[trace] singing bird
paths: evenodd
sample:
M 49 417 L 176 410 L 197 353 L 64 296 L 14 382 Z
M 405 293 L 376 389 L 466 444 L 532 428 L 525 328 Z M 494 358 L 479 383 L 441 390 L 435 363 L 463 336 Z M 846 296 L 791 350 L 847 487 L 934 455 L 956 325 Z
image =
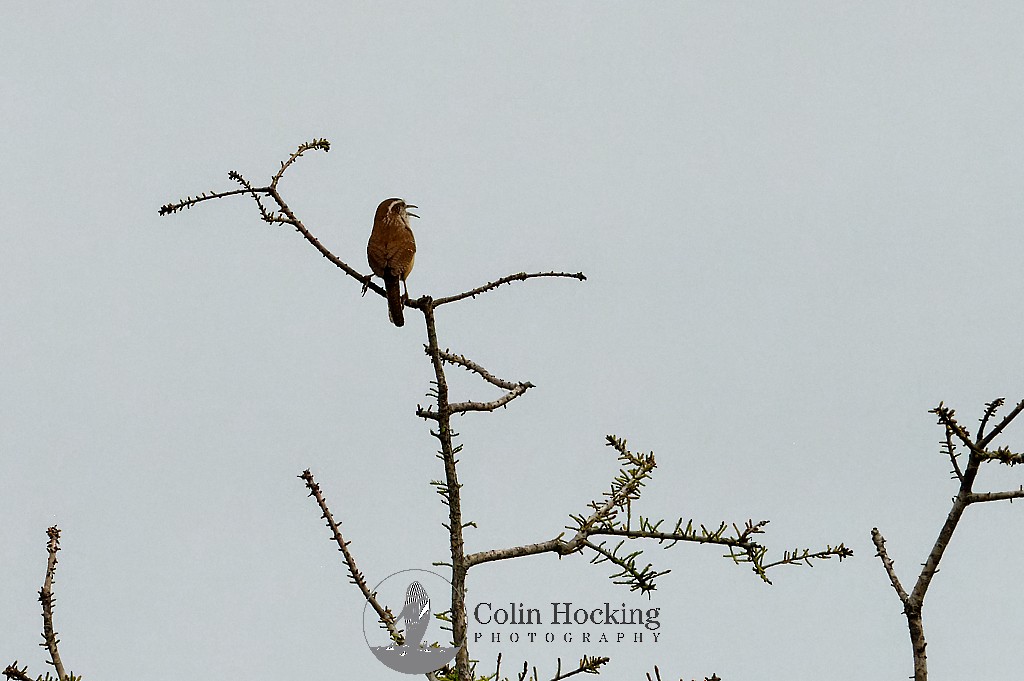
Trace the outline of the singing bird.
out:
M 400 286 L 406 286 L 404 296 L 408 297 L 406 279 L 413 269 L 416 247 L 414 236 L 409 223 L 409 217 L 420 217 L 407 211 L 418 206 L 408 204 L 400 198 L 390 198 L 381 202 L 377 208 L 371 233 L 367 246 L 368 262 L 373 273 L 384 280 L 390 320 L 398 327 L 404 326 L 403 300 Z

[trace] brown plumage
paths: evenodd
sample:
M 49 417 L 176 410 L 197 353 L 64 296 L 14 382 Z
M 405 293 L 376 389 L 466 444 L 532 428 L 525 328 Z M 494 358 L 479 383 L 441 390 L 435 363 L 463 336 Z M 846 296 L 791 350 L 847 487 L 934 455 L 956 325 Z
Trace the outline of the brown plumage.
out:
M 383 279 L 387 296 L 390 320 L 398 327 L 404 326 L 403 302 L 401 286 L 413 269 L 416 247 L 414 236 L 409 224 L 409 217 L 419 217 L 408 212 L 408 208 L 417 208 L 400 199 L 392 198 L 380 203 L 376 211 L 372 230 L 367 247 L 367 256 L 372 272 Z

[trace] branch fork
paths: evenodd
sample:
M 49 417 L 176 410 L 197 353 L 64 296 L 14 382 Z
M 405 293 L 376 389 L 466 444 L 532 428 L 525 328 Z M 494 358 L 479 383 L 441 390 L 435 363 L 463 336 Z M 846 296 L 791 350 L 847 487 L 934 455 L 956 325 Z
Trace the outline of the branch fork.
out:
M 964 512 L 971 504 L 1024 498 L 1024 486 L 1008 491 L 980 493 L 973 489 L 981 464 L 990 461 L 996 461 L 1011 466 L 1024 462 L 1021 454 L 1012 452 L 1004 446 L 991 451 L 988 446 L 1024 409 L 1024 401 L 1020 402 L 990 430 L 987 430 L 991 420 L 1005 401 L 1002 397 L 986 404 L 976 436 L 972 437 L 956 419 L 955 411 L 941 403 L 929 413 L 937 415 L 938 423 L 945 429 L 940 451 L 951 461 L 959 488 L 946 519 L 914 585 L 909 594 L 897 576 L 893 561 L 887 551 L 884 537 L 877 527 L 872 529 L 871 536 L 881 563 L 904 608 L 912 645 L 915 681 L 927 681 L 927 659 L 922 614 L 925 597 L 932 580 L 939 570 L 940 561 Z M 961 466 L 956 442 L 966 447 L 969 454 L 966 466 Z

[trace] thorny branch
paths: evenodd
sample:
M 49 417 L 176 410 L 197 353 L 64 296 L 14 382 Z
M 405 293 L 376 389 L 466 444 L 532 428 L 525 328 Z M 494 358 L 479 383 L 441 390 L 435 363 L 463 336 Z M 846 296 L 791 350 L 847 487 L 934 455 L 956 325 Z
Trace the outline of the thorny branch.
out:
M 268 195 L 271 189 L 275 189 L 286 169 L 307 151 L 314 150 L 326 152 L 330 151 L 330 142 L 325 139 L 315 139 L 310 142 L 301 144 L 296 151 L 292 153 L 287 161 L 281 162 L 281 168 L 272 178 L 270 185 L 254 189 L 246 182 L 242 181 L 244 189 L 225 192 L 206 192 L 195 197 L 190 196 L 173 203 L 164 204 L 159 210 L 159 216 L 168 215 L 191 207 L 207 200 L 217 199 L 240 194 L 256 192 Z M 240 174 L 231 171 L 228 176 L 237 181 L 241 180 Z
M 958 460 L 959 455 L 956 450 L 956 445 L 953 441 L 953 432 L 946 428 L 944 440 L 942 444 L 942 450 L 949 458 L 953 467 L 953 472 L 958 480 L 961 482 L 963 481 L 963 473 Z
M 307 228 L 286 203 L 278 190 L 278 185 L 287 169 L 307 151 L 322 151 L 326 153 L 330 150 L 330 142 L 325 139 L 315 139 L 299 146 L 272 177 L 269 185 L 255 187 L 238 172 L 230 170 L 228 178 L 242 185 L 241 189 L 221 192 L 209 191 L 194 197 L 189 196 L 176 202 L 164 204 L 159 210 L 160 216 L 169 215 L 190 208 L 202 202 L 243 194 L 249 195 L 256 203 L 262 220 L 270 224 L 280 224 L 291 225 L 325 258 L 348 275 L 360 282 L 364 290 L 372 290 L 382 297 L 386 297 L 385 289 L 372 280 L 372 274 L 362 274 L 333 253 L 314 235 Z M 478 295 L 508 283 L 541 277 L 568 277 L 583 281 L 587 279 L 582 272 L 576 273 L 553 272 L 521 273 L 506 276 L 469 291 L 432 300 L 433 307 Z M 407 306 L 421 310 L 432 299 L 425 297 L 404 301 Z M 279 212 L 270 212 L 262 201 L 262 196 L 269 196 L 277 205 Z
M 483 379 L 495 386 L 508 390 L 512 390 L 523 383 L 516 383 L 496 377 L 491 374 L 482 367 L 462 355 L 458 355 L 446 350 L 439 352 L 441 359 L 450 364 L 461 366 L 480 375 Z M 424 345 L 424 349 L 429 355 L 429 348 Z M 526 387 L 536 387 L 527 382 Z
M 335 521 L 318 484 L 315 480 L 310 470 L 306 469 L 299 477 L 303 480 L 311 496 L 315 498 L 322 512 L 322 517 L 331 531 L 332 537 L 342 553 L 350 574 L 350 581 L 358 587 L 366 600 L 377 614 L 383 628 L 388 631 L 392 639 L 399 645 L 403 645 L 405 641 L 403 634 L 398 629 L 396 625 L 396 619 L 390 608 L 382 606 L 376 598 L 376 593 L 371 591 L 363 575 L 357 568 L 354 557 L 348 549 L 349 542 L 344 540 L 340 530 L 340 525 Z
M 585 282 L 586 276 L 581 272 L 576 273 L 552 272 L 526 273 L 522 272 L 506 276 L 478 287 L 466 292 L 436 299 L 432 302 L 435 307 L 468 298 L 474 298 L 478 295 L 497 288 L 502 285 L 517 281 L 524 281 L 531 278 L 546 277 L 558 277 L 573 278 Z
M 461 415 L 471 411 L 483 411 L 490 412 L 502 407 L 523 394 L 529 389 L 535 387 L 532 383 L 526 382 L 515 383 L 494 376 L 476 363 L 461 355 L 439 350 L 438 354 L 441 360 L 446 363 L 460 366 L 478 374 L 486 381 L 508 391 L 501 398 L 487 402 L 467 401 L 463 402 L 451 403 L 449 407 L 451 413 Z M 419 417 L 438 421 L 439 413 L 431 409 L 418 406 L 416 413 Z M 430 356 L 431 352 L 430 346 L 424 346 L 424 350 Z
M 287 169 L 307 151 L 314 150 L 328 152 L 331 144 L 325 139 L 318 139 L 303 144 L 284 161 L 268 186 L 254 187 L 239 172 L 231 171 L 227 174 L 230 179 L 242 185 L 242 189 L 226 192 L 208 192 L 195 197 L 189 197 L 174 203 L 167 203 L 158 210 L 160 215 L 168 215 L 191 207 L 207 200 L 223 198 L 240 194 L 248 194 L 253 198 L 258 208 L 262 220 L 270 224 L 282 224 L 291 225 L 325 258 L 348 275 L 360 282 L 363 287 L 372 290 L 379 295 L 386 296 L 384 289 L 371 280 L 371 275 L 360 273 L 332 252 L 314 235 L 309 231 L 284 200 L 278 190 L 278 184 Z M 263 203 L 261 196 L 269 196 L 277 205 L 279 212 L 270 212 Z
M 39 594 L 39 600 L 42 606 L 42 614 L 44 622 L 43 633 L 44 643 L 40 645 L 46 648 L 53 666 L 59 679 L 64 679 L 66 675 L 58 650 L 59 640 L 53 624 L 53 604 L 55 600 L 53 594 L 52 589 L 57 563 L 57 553 L 60 549 L 60 530 L 56 525 L 47 529 L 48 541 L 47 545 L 48 559 L 44 582 Z
M 565 556 L 587 549 L 595 553 L 592 563 L 612 562 L 620 569 L 611 577 L 615 583 L 628 585 L 632 589 L 648 594 L 655 589 L 654 579 L 670 571 L 656 572 L 649 563 L 641 568 L 637 562 L 643 551 L 622 552 L 626 539 L 651 539 L 660 543 L 669 542 L 668 549 L 680 542 L 723 545 L 731 549 L 726 556 L 738 563 L 749 562 L 756 573 L 767 583 L 771 583 L 764 572 L 769 568 L 781 565 L 811 564 L 812 559 L 847 558 L 854 553 L 842 544 L 813 553 L 806 549 L 786 552 L 781 560 L 765 564 L 764 559 L 767 549 L 753 540 L 753 536 L 762 533 L 767 520 L 756 523 L 748 520 L 743 530 L 733 524 L 734 535 L 727 535 L 728 526 L 722 522 L 715 531 L 701 525 L 699 531 L 694 529 L 692 520 L 684 524 L 682 519 L 677 520 L 671 532 L 659 531 L 662 520 L 652 521 L 640 515 L 636 529 L 618 519 L 619 511 L 628 510 L 631 503 L 639 498 L 641 489 L 656 465 L 654 454 L 638 455 L 629 451 L 624 440 L 608 435 L 605 442 L 619 453 L 619 460 L 626 464 L 616 477 L 603 502 L 592 501 L 590 516 L 570 515 L 575 524 L 565 528 L 575 533 L 571 539 L 566 540 L 563 533 L 548 541 L 515 547 L 478 552 L 466 557 L 469 565 L 549 552 Z M 594 536 L 617 536 L 625 538 L 612 549 L 591 541 Z
M 42 606 L 43 628 L 43 643 L 38 644 L 46 649 L 50 659 L 46 662 L 55 668 L 57 681 L 80 681 L 81 677 L 66 672 L 58 651 L 59 639 L 53 623 L 55 598 L 53 594 L 53 587 L 58 560 L 57 553 L 60 549 L 60 530 L 56 525 L 47 529 L 47 565 L 43 584 L 40 590 L 38 599 Z M 15 661 L 4 669 L 3 674 L 6 678 L 19 681 L 32 681 L 27 672 L 27 666 L 20 669 Z M 47 672 L 45 679 L 51 678 Z

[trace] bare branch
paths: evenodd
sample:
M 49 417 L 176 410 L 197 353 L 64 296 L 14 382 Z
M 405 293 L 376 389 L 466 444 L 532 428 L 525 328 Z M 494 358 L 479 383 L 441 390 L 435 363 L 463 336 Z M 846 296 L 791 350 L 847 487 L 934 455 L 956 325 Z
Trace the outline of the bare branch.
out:
M 261 198 L 261 194 L 269 195 L 271 187 L 258 188 L 254 188 L 249 181 L 244 178 L 241 174 L 235 171 L 229 171 L 228 175 L 230 179 L 236 182 L 246 189 L 256 204 L 263 220 L 268 223 L 273 224 L 291 224 L 291 222 L 281 214 L 273 214 L 268 211 Z
M 320 150 L 327 152 L 330 148 L 330 143 L 325 139 L 316 139 L 298 146 L 297 151 L 292 153 L 287 161 L 282 162 L 280 170 L 273 177 L 271 183 L 268 187 L 254 188 L 244 182 L 245 189 L 225 192 L 212 192 L 204 193 L 196 197 L 188 197 L 175 203 L 169 203 L 162 206 L 159 210 L 159 216 L 168 215 L 193 206 L 204 201 L 246 193 L 256 198 L 254 193 L 269 194 L 271 189 L 275 189 L 285 170 L 308 150 Z M 241 179 L 240 175 L 233 171 L 228 175 L 237 181 Z
M 284 161 L 276 174 L 272 177 L 270 185 L 263 187 L 255 187 L 234 170 L 229 173 L 229 178 L 242 185 L 242 189 L 225 192 L 209 192 L 196 197 L 189 197 L 179 202 L 166 204 L 160 208 L 159 215 L 167 215 L 193 206 L 204 201 L 242 194 L 248 194 L 256 202 L 263 220 L 272 224 L 285 224 L 293 226 L 306 240 L 334 265 L 362 284 L 365 290 L 369 289 L 381 296 L 386 296 L 384 289 L 372 281 L 372 275 L 360 273 L 326 248 L 303 224 L 285 202 L 279 192 L 277 186 L 284 173 L 297 159 L 309 150 L 329 151 L 330 143 L 324 139 L 317 139 L 303 144 Z M 279 207 L 280 213 L 271 212 L 263 203 L 260 195 L 270 196 Z
M 478 364 L 461 355 L 455 354 L 448 351 L 440 351 L 441 359 L 451 364 L 461 366 L 480 375 L 484 380 L 496 386 L 507 390 L 511 390 L 523 384 L 501 379 L 494 376 Z M 424 349 L 429 355 L 429 349 L 424 345 Z M 527 383 L 527 387 L 536 387 L 531 384 Z
M 301 144 L 296 151 L 292 153 L 287 161 L 281 163 L 281 167 L 277 173 L 272 177 L 271 187 L 275 188 L 286 170 L 300 157 L 307 151 L 313 150 L 322 151 L 326 153 L 330 151 L 330 142 L 325 139 L 315 139 L 310 142 Z
M 310 493 L 316 500 L 322 512 L 322 516 L 332 533 L 332 537 L 342 553 L 350 574 L 350 579 L 361 591 L 365 599 L 371 606 L 377 614 L 382 626 L 387 629 L 392 639 L 399 645 L 403 645 L 405 641 L 403 634 L 397 629 L 395 616 L 388 607 L 382 607 L 376 597 L 376 593 L 371 591 L 367 584 L 363 575 L 357 568 L 354 557 L 348 549 L 349 542 L 344 541 L 339 524 L 335 521 L 323 495 L 310 470 L 307 469 L 298 477 L 303 480 Z
M 382 287 L 372 281 L 370 274 L 362 274 L 347 264 L 323 245 L 304 225 L 291 210 L 285 202 L 275 187 L 270 187 L 268 193 L 276 202 L 287 219 L 303 237 L 326 258 L 333 264 L 358 281 L 365 287 L 386 298 L 386 292 Z
M 901 584 L 894 568 L 894 563 L 888 555 L 885 546 L 885 540 L 883 536 L 877 528 L 873 528 L 871 532 L 872 540 L 877 550 L 876 554 L 880 559 L 893 587 L 897 593 L 901 601 L 905 605 L 909 603 L 910 597 Z
M 966 504 L 987 502 L 994 501 L 1008 500 L 1012 502 L 1013 499 L 1024 498 L 1024 487 L 1020 488 L 1022 489 L 1001 492 L 979 493 L 973 493 L 965 497 Z
M 57 553 L 60 549 L 60 530 L 56 525 L 47 529 L 48 540 L 47 545 L 48 556 L 47 567 L 43 585 L 39 593 L 39 600 L 42 605 L 42 614 L 44 622 L 43 633 L 44 642 L 40 645 L 47 649 L 50 658 L 50 662 L 55 668 L 58 679 L 63 680 L 67 677 L 59 654 L 58 647 L 59 640 L 53 626 L 53 607 L 54 599 L 52 589 L 57 562 Z
M 998 398 L 984 405 L 986 406 L 983 416 L 979 419 L 980 423 L 976 440 L 982 440 L 984 436 L 986 427 L 989 420 L 995 413 L 1005 402 L 1005 398 Z
M 956 446 L 952 439 L 952 431 L 946 427 L 944 441 L 942 445 L 943 450 L 949 458 L 953 467 L 953 472 L 956 476 L 958 480 L 962 483 L 964 479 L 963 472 L 959 464 L 958 457 L 956 450 Z
M 979 439 L 978 446 L 981 449 L 985 449 L 992 440 L 1002 432 L 1024 409 L 1024 400 L 1021 400 L 1010 413 L 1006 415 L 1000 423 L 987 435 L 983 438 Z
M 467 298 L 473 297 L 497 288 L 502 285 L 517 281 L 524 281 L 528 279 L 542 277 L 552 277 L 573 278 L 584 282 L 587 278 L 582 272 L 576 273 L 554 272 L 528 273 L 521 272 L 516 274 L 506 276 L 466 292 L 440 298 L 434 300 L 435 307 Z
M 483 563 L 516 558 L 529 555 L 534 555 L 547 552 L 554 552 L 564 556 L 571 552 L 563 550 L 568 543 L 561 539 L 562 534 L 555 538 L 544 542 L 500 549 L 495 549 L 478 552 L 466 556 L 466 561 L 468 568 Z
M 159 216 L 169 215 L 184 209 L 188 209 L 197 204 L 207 200 L 223 198 L 240 194 L 247 194 L 252 191 L 248 189 L 240 189 L 224 192 L 205 192 L 195 197 L 190 196 L 177 202 L 165 204 L 159 208 Z M 265 191 L 270 188 L 260 188 L 255 191 Z
M 509 391 L 500 398 L 487 402 L 469 401 L 449 404 L 449 414 L 464 414 L 471 411 L 481 411 L 490 412 L 504 406 L 514 399 L 522 395 L 530 388 L 536 387 L 531 383 L 527 382 L 516 383 L 496 377 L 479 365 L 464 356 L 445 351 L 438 350 L 438 357 L 444 362 L 460 366 L 478 374 L 486 381 Z M 417 406 L 417 417 L 439 420 L 439 413 L 431 409 Z M 425 353 L 431 356 L 431 350 L 428 346 L 424 346 Z
M 453 413 L 464 414 L 471 411 L 483 411 L 490 412 L 502 407 L 514 399 L 524 394 L 526 390 L 534 386 L 529 383 L 520 383 L 513 390 L 507 393 L 498 399 L 487 402 L 476 402 L 472 401 L 453 403 L 449 406 Z
M 966 446 L 973 452 L 976 451 L 976 445 L 967 432 L 955 419 L 955 411 L 946 407 L 941 403 L 934 409 L 930 412 L 937 415 L 939 420 L 938 422 L 946 428 L 948 433 L 955 435 Z
M 922 604 L 926 593 L 931 581 L 938 570 L 938 566 L 962 515 L 967 506 L 966 498 L 970 492 L 963 491 L 954 498 L 953 504 L 920 573 L 912 593 L 913 603 Z

